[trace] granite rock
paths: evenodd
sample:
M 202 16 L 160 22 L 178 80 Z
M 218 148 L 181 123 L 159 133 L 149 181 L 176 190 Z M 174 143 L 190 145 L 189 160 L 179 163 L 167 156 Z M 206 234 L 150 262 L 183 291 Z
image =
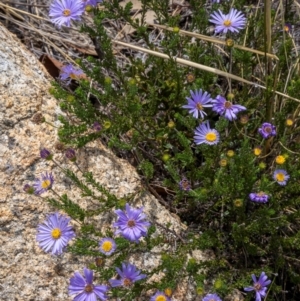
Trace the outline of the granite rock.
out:
M 62 113 L 56 101 L 49 93 L 51 79 L 44 68 L 33 55 L 21 44 L 17 38 L 0 25 L 0 183 L 0 296 L 0 300 L 30 301 L 47 301 L 72 300 L 67 291 L 69 279 L 76 270 L 82 271 L 94 258 L 80 257 L 67 253 L 57 257 L 44 253 L 36 242 L 36 227 L 53 210 L 43 198 L 29 195 L 23 192 L 23 186 L 27 183 L 31 183 L 45 171 L 52 172 L 55 178 L 55 191 L 59 194 L 67 193 L 70 198 L 85 208 L 92 208 L 93 200 L 81 197 L 79 191 L 53 162 L 42 160 L 39 155 L 40 149 L 45 147 L 52 151 L 57 138 L 55 126 L 59 126 L 58 117 Z M 91 171 L 98 182 L 119 198 L 130 195 L 136 195 L 132 202 L 137 206 L 144 206 L 145 211 L 150 220 L 164 226 L 170 225 L 174 236 L 184 234 L 186 227 L 179 218 L 164 208 L 153 195 L 145 190 L 135 169 L 127 162 L 117 157 L 99 141 L 94 141 L 78 151 L 77 156 L 78 167 L 83 171 Z M 138 256 L 134 255 L 129 260 L 142 269 L 151 270 L 160 263 L 160 256 L 155 252 Z M 195 300 L 192 284 L 187 280 L 182 282 L 174 294 L 173 301 Z M 115 217 L 113 213 L 92 218 L 101 228 L 110 227 Z M 199 260 L 207 260 L 213 255 L 197 250 L 190 253 Z M 31 119 L 37 113 L 42 113 L 48 123 L 36 124 Z M 59 152 L 53 157 L 65 167 L 68 163 Z M 159 280 L 163 273 L 153 276 L 151 281 Z M 156 235 L 160 235 L 163 228 L 158 227 Z M 161 247 L 167 250 L 173 246 L 166 245 Z M 78 172 L 77 167 L 73 165 L 74 172 Z M 52 192 L 48 192 L 44 195 L 49 196 Z

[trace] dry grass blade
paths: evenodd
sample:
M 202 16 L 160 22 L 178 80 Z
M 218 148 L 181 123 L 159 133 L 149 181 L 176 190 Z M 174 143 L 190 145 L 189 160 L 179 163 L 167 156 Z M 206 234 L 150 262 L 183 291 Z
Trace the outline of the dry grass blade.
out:
M 210 67 L 200 64 L 183 59 L 175 57 L 173 59 L 178 63 L 184 65 L 192 67 L 199 69 L 216 74 L 221 76 L 235 80 L 266 90 L 266 87 L 232 74 L 223 71 L 215 68 Z M 137 46 L 127 43 L 115 40 L 112 40 L 113 43 L 119 45 L 126 47 L 152 55 L 163 58 L 167 59 L 171 58 L 167 55 L 163 53 L 151 50 L 141 47 Z M 295 101 L 300 103 L 300 100 L 298 99 L 285 94 L 278 91 L 273 91 L 274 93 L 278 95 Z
M 24 15 L 24 14 L 37 19 L 45 21 L 50 22 L 48 19 L 32 14 L 27 12 L 10 6 L 2 3 L 0 3 L 0 9 L 1 7 L 7 9 L 10 13 L 14 14 L 14 12 L 18 12 Z M 24 18 L 19 15 L 18 16 L 18 17 L 24 20 Z
M 226 45 L 226 42 L 223 40 L 208 36 L 192 32 L 181 30 L 179 30 L 179 34 L 196 38 L 209 42 L 213 43 L 218 44 Z M 233 47 L 242 50 L 254 53 L 260 55 L 269 57 L 273 59 L 279 60 L 279 58 L 275 55 L 270 53 L 266 53 L 255 49 L 250 48 L 240 45 L 234 44 Z M 169 31 L 173 31 L 173 28 L 162 25 L 147 23 L 147 24 L 157 28 L 164 29 Z

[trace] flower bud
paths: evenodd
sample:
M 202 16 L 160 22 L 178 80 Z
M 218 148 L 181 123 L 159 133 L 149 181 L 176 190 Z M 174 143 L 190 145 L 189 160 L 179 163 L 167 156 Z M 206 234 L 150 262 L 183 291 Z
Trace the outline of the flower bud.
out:
M 68 148 L 65 152 L 65 157 L 71 161 L 74 162 L 76 161 L 76 154 L 74 149 L 70 148 Z

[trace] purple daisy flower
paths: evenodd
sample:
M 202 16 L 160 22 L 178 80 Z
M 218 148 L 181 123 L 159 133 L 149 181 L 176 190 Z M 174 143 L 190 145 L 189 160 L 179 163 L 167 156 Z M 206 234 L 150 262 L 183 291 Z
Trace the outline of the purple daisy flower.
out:
M 274 179 L 279 185 L 284 186 L 287 184 L 287 181 L 290 177 L 286 171 L 282 169 L 278 169 L 274 171 L 273 177 Z
M 123 211 L 119 209 L 114 211 L 118 216 L 118 220 L 114 223 L 114 227 L 119 228 L 115 232 L 115 234 L 122 234 L 123 237 L 131 241 L 138 242 L 141 237 L 147 235 L 147 229 L 150 225 L 149 221 L 145 221 L 146 215 L 142 212 L 144 208 L 135 209 L 126 204 L 126 209 Z
M 105 285 L 94 285 L 93 282 L 93 271 L 86 268 L 84 268 L 84 278 L 79 272 L 75 272 L 73 277 L 71 279 L 70 277 L 69 294 L 72 295 L 76 295 L 74 299 L 74 301 L 96 301 L 99 299 L 98 298 L 103 301 L 107 300 L 108 296 L 106 294 L 109 289 L 109 287 Z
M 98 3 L 102 3 L 104 1 L 102 0 L 81 0 L 84 4 L 85 6 L 89 6 L 87 5 L 95 7 Z
M 263 203 L 267 203 L 269 198 L 269 196 L 265 193 L 261 191 L 262 192 L 256 193 L 250 193 L 249 196 L 250 200 L 254 202 Z
M 116 268 L 116 270 L 119 275 L 121 279 L 113 279 L 109 280 L 110 283 L 112 287 L 119 287 L 117 286 L 129 287 L 135 282 L 139 280 L 143 279 L 147 277 L 145 274 L 141 274 L 141 272 L 133 265 L 129 263 L 128 264 L 122 263 L 122 270 L 118 268 Z
M 42 174 L 41 177 L 41 179 L 36 179 L 34 184 L 33 185 L 33 186 L 35 190 L 35 194 L 39 195 L 47 191 L 52 188 L 53 182 L 54 182 L 54 178 L 51 172 L 48 175 L 47 171 L 46 174 Z
M 261 128 L 258 129 L 258 131 L 262 136 L 265 139 L 270 138 L 268 137 L 276 136 L 276 127 L 270 123 L 266 122 L 262 124 Z
M 164 292 L 158 291 L 150 298 L 150 301 L 171 301 L 171 300 Z
M 224 117 L 229 120 L 231 121 L 237 119 L 237 117 L 236 115 L 238 112 L 246 110 L 247 109 L 243 106 L 237 104 L 235 105 L 231 102 L 227 100 L 223 97 L 219 95 L 218 95 L 214 101 L 213 99 L 213 111 L 214 111 L 221 115 L 225 115 Z
M 189 113 L 192 114 L 194 118 L 198 118 L 199 114 L 203 119 L 207 114 L 204 112 L 204 108 L 208 107 L 212 107 L 212 103 L 211 105 L 212 100 L 209 93 L 208 92 L 204 92 L 200 89 L 195 91 L 190 90 L 191 97 L 186 97 L 188 104 L 181 107 L 184 108 L 189 109 Z
M 265 272 L 262 272 L 258 280 L 257 279 L 255 275 L 253 273 L 252 276 L 253 282 L 254 282 L 252 287 L 247 287 L 243 289 L 248 292 L 251 291 L 255 291 L 256 293 L 256 301 L 259 301 L 266 296 L 267 287 L 271 282 L 271 280 L 267 280 L 268 278 L 265 274 Z
M 71 26 L 71 20 L 80 20 L 81 15 L 84 13 L 85 6 L 83 2 L 80 0 L 54 0 L 50 6 L 49 15 L 51 22 L 55 24 L 60 28 L 62 25 Z
M 52 155 L 49 150 L 48 150 L 45 148 L 44 148 L 40 150 L 40 156 L 41 158 L 46 160 L 50 160 L 52 159 Z
M 211 129 L 208 121 L 207 121 L 205 122 L 204 122 L 197 127 L 194 132 L 195 133 L 194 140 L 197 145 L 202 144 L 214 145 L 218 143 L 220 139 L 219 138 L 219 134 L 217 130 L 213 129 Z
M 70 240 L 75 237 L 75 233 L 71 225 L 69 225 L 70 218 L 67 217 L 57 212 L 53 214 L 50 214 L 44 222 L 37 227 L 37 232 L 36 239 L 42 249 L 46 252 L 50 252 L 54 255 L 60 255 L 63 251 L 63 250 L 67 245 Z
M 215 32 L 218 33 L 227 33 L 227 31 L 236 32 L 244 28 L 246 23 L 246 19 L 242 13 L 237 10 L 233 8 L 232 7 L 227 15 L 226 15 L 221 12 L 221 10 L 216 11 L 210 15 L 211 20 L 210 18 L 209 21 L 214 24 L 215 24 Z
M 201 300 L 204 301 L 222 301 L 218 295 L 216 294 L 208 294 Z
M 64 65 L 61 69 L 60 79 L 63 81 L 67 81 L 67 85 L 68 84 L 72 81 L 70 80 L 77 80 L 81 78 L 84 74 L 82 70 L 78 68 L 76 68 L 71 64 L 67 64 L 69 65 Z
M 180 190 L 187 191 L 189 191 L 191 189 L 190 182 L 185 178 L 181 178 L 183 179 L 179 182 L 179 186 Z
M 99 246 L 100 252 L 106 255 L 111 255 L 116 249 L 116 244 L 114 240 L 110 238 L 102 238 L 99 243 Z

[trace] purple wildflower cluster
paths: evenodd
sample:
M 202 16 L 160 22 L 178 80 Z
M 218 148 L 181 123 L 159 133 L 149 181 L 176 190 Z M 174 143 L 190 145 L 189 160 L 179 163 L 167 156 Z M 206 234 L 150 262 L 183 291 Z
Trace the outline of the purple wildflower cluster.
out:
M 70 240 L 75 237 L 75 232 L 70 224 L 69 226 L 70 218 L 57 212 L 50 214 L 46 220 L 38 226 L 36 239 L 42 249 L 46 252 L 50 252 L 54 255 L 58 255 L 62 254 Z M 125 211 L 119 210 L 114 210 L 118 216 L 118 220 L 114 225 L 117 229 L 116 234 L 120 234 L 131 242 L 137 242 L 143 236 L 147 235 L 147 229 L 150 225 L 146 218 L 142 208 L 134 209 L 126 203 Z M 70 295 L 75 295 L 74 300 L 88 301 L 107 300 L 107 293 L 110 286 L 93 284 L 93 272 L 87 268 L 84 268 L 84 277 L 79 272 L 75 272 L 73 277 L 70 279 L 69 292 Z M 111 287 L 120 287 L 128 288 L 133 286 L 135 282 L 146 278 L 147 276 L 137 269 L 136 266 L 130 263 L 122 263 L 121 269 L 116 267 L 117 279 L 108 280 Z M 115 240 L 109 237 L 104 237 L 99 242 L 99 251 L 106 256 L 113 254 L 116 250 L 117 246 Z M 163 300 L 158 298 L 159 294 L 157 292 L 150 300 Z M 27 190 L 31 188 L 28 184 L 23 190 Z M 171 300 L 166 296 L 166 301 Z M 165 295 L 161 292 L 161 296 Z
M 218 95 L 214 100 L 208 92 L 202 91 L 202 88 L 194 92 L 190 91 L 191 96 L 186 98 L 188 102 L 187 105 L 183 105 L 182 108 L 188 109 L 190 114 L 195 118 L 201 117 L 200 118 L 204 119 L 207 114 L 204 110 L 204 108 L 212 108 L 212 110 L 222 116 L 231 121 L 237 119 L 237 114 L 242 111 L 247 110 L 244 106 L 232 103 L 231 101 L 227 100 L 222 96 Z M 219 143 L 220 139 L 220 135 L 218 131 L 211 128 L 208 121 L 204 121 L 195 129 L 194 134 L 195 132 L 194 140 L 197 145 L 204 144 L 211 145 L 215 145 Z
M 212 107 L 212 110 L 222 116 L 231 121 L 237 119 L 237 113 L 238 113 L 247 109 L 245 107 L 237 104 L 233 104 L 228 100 L 226 100 L 223 96 L 217 95 L 216 99 L 212 99 L 210 94 L 207 92 L 203 92 L 201 88 L 200 90 L 194 92 L 190 90 L 191 97 L 186 97 L 188 104 L 181 107 L 184 108 L 189 109 L 189 113 L 195 118 L 201 117 L 203 119 L 208 114 L 203 109 L 206 108 Z

